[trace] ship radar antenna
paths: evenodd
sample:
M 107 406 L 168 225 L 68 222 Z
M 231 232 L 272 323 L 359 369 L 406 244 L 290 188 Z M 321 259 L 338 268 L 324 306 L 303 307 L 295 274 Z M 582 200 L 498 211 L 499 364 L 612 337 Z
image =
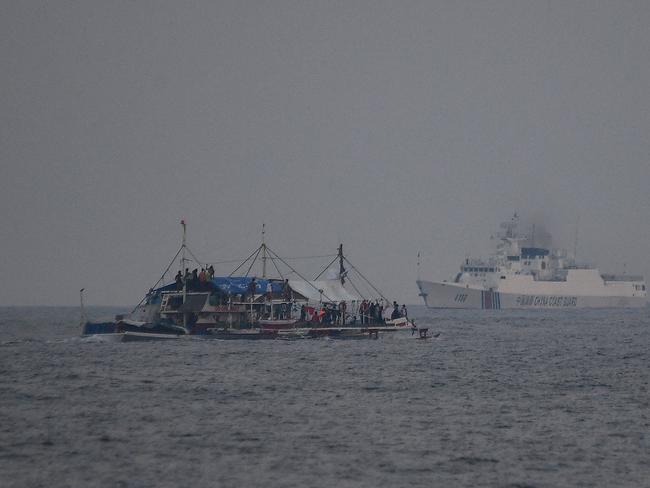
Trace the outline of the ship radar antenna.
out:
M 577 262 L 577 254 L 578 244 L 579 228 L 579 224 L 580 218 L 579 215 L 576 219 L 575 231 L 574 242 L 574 246 L 573 253 L 574 263 Z

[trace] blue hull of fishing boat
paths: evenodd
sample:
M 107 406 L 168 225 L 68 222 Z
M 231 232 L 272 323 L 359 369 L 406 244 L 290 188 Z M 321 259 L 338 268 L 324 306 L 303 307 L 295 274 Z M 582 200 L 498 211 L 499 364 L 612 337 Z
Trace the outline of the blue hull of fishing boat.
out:
M 83 336 L 89 335 L 102 334 L 111 334 L 116 333 L 117 329 L 115 322 L 87 322 L 83 325 L 82 332 Z

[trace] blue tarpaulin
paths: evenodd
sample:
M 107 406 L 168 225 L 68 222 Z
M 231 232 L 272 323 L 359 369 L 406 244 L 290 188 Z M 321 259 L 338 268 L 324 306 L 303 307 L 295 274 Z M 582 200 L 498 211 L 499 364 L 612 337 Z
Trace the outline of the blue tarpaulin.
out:
M 208 281 L 209 284 L 227 294 L 244 294 L 249 293 L 249 287 L 253 277 L 215 277 Z M 267 286 L 270 281 L 273 293 L 278 293 L 282 292 L 283 286 L 283 282 L 277 281 L 271 281 L 264 279 L 256 279 L 257 286 L 256 291 L 257 294 L 262 294 L 267 292 Z
M 212 289 L 220 291 L 226 294 L 245 294 L 249 293 L 249 287 L 253 277 L 215 277 L 206 281 L 207 289 L 202 289 L 205 291 Z M 262 294 L 267 292 L 267 286 L 270 281 L 273 293 L 281 293 L 283 289 L 283 281 L 271 281 L 266 279 L 256 278 L 256 294 Z M 153 290 L 158 293 L 165 291 L 172 291 L 176 290 L 176 283 L 172 283 Z M 188 285 L 191 286 L 188 281 Z

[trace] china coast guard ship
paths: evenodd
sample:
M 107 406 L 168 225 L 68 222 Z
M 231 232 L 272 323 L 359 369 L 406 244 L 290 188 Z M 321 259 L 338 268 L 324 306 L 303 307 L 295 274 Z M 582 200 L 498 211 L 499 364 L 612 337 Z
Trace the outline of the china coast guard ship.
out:
M 647 302 L 646 284 L 642 276 L 601 274 L 597 268 L 575 264 L 574 259 L 568 258 L 565 250 L 549 249 L 538 247 L 524 247 L 528 238 L 517 235 L 518 217 L 516 212 L 511 220 L 502 224 L 496 251 L 487 260 L 467 258 L 460 268 L 460 272 L 450 281 L 435 282 L 417 279 L 417 284 L 425 304 L 429 308 L 490 309 L 543 308 L 594 308 L 617 307 L 644 307 Z

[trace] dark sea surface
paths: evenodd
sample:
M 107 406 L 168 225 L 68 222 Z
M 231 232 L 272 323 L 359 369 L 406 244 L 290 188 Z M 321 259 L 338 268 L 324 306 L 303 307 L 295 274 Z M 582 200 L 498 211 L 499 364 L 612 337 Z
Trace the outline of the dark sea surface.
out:
M 419 341 L 405 331 L 371 340 L 226 341 L 190 338 L 175 341 L 125 344 L 79 337 L 77 308 L 0 308 L 0 487 L 213 487 L 282 486 L 301 487 L 492 486 L 515 487 L 600 486 L 650 486 L 650 310 L 564 311 L 427 311 L 422 307 L 411 307 L 411 315 L 441 336 Z M 98 319 L 124 310 L 91 308 L 90 315 Z

